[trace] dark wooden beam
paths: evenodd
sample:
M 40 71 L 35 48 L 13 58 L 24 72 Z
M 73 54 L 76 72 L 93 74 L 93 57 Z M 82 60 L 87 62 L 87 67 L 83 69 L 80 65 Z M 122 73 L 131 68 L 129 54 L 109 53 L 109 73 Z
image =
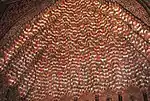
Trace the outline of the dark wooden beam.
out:
M 99 101 L 99 95 L 95 95 L 95 101 Z
M 120 94 L 118 94 L 118 101 L 124 101 L 122 99 L 122 95 Z
M 148 98 L 147 93 L 143 92 L 143 99 L 144 101 L 148 101 Z

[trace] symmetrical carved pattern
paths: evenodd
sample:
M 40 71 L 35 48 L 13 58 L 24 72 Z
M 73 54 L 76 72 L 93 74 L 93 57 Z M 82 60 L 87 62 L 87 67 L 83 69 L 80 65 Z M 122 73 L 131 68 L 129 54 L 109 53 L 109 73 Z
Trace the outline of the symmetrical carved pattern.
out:
M 50 96 L 54 99 L 59 99 L 65 95 L 73 96 L 77 99 L 82 93 L 88 92 L 101 94 L 108 90 L 118 92 L 122 92 L 130 86 L 136 86 L 143 90 L 147 89 L 149 85 L 150 77 L 150 28 L 137 19 L 116 2 L 107 2 L 104 0 L 60 0 L 27 23 L 20 29 L 16 33 L 12 33 L 6 37 L 2 39 L 0 54 L 1 54 L 0 61 L 0 71 L 5 73 L 8 79 L 9 85 L 17 84 L 18 86 L 19 92 L 22 97 L 26 96 L 27 100 L 36 101 L 44 99 L 46 96 Z

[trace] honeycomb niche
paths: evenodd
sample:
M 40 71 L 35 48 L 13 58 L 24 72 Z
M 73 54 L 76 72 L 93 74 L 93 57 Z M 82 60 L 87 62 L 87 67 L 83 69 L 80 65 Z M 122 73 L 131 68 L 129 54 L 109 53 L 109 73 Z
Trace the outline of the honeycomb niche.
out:
M 0 72 L 4 78 L 0 81 L 4 90 L 5 94 L 1 94 L 4 101 L 12 100 L 11 99 L 4 99 L 12 96 L 18 96 L 12 98 L 19 101 L 149 101 L 150 73 L 150 27 L 143 22 L 115 1 L 97 0 L 59 0 L 51 6 L 48 6 L 37 15 L 27 21 L 18 28 L 14 30 L 10 30 L 0 41 Z M 12 29 L 17 27 L 14 25 Z

